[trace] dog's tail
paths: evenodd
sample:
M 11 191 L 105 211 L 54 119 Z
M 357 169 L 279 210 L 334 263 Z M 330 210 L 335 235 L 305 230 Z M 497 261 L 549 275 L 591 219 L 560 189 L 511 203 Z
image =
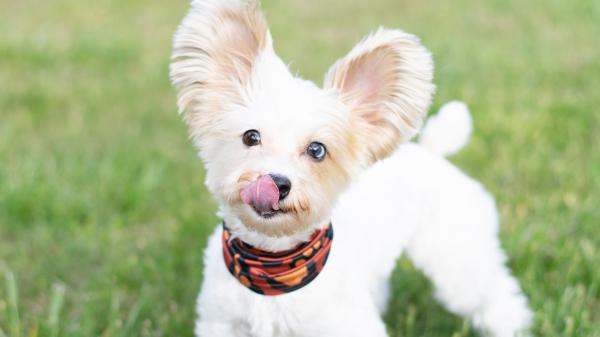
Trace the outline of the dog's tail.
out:
M 456 153 L 468 143 L 473 127 L 470 113 L 465 103 L 458 101 L 452 101 L 443 105 L 437 114 L 428 119 L 422 131 L 419 139 L 419 143 L 433 152 L 443 156 L 449 156 Z

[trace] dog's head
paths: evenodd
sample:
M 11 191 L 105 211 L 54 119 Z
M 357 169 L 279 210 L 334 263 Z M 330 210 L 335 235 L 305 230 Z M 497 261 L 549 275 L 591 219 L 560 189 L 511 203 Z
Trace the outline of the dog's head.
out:
M 273 50 L 271 36 L 262 13 L 256 3 L 237 0 L 194 0 L 190 11 L 175 35 L 170 77 L 178 92 L 178 105 L 207 169 L 207 185 L 225 211 L 237 217 L 249 229 L 268 235 L 289 235 L 328 221 L 334 202 L 355 175 L 370 164 L 391 154 L 400 143 L 412 137 L 419 129 L 428 108 L 433 90 L 431 56 L 416 37 L 397 30 L 380 29 L 362 41 L 348 54 L 333 65 L 326 75 L 323 88 L 293 75 Z

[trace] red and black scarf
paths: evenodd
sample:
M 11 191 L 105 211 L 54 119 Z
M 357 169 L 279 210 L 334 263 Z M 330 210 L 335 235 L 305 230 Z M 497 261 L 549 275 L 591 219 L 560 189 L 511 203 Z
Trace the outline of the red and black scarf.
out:
M 254 247 L 237 239 L 231 239 L 231 233 L 224 224 L 222 240 L 224 260 L 229 271 L 239 282 L 254 292 L 263 295 L 278 295 L 288 293 L 304 287 L 317 277 L 325 265 L 330 250 L 333 237 L 333 228 L 330 224 L 323 229 L 316 232 L 309 242 L 301 243 L 297 247 L 281 252 L 267 252 Z

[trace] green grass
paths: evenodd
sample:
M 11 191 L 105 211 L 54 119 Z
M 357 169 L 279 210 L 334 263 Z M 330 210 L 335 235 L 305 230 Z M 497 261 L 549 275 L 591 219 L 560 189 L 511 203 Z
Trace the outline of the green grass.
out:
M 23 0 L 0 2 L 0 337 L 52 336 L 192 336 L 195 300 L 201 279 L 202 251 L 207 235 L 218 221 L 214 204 L 203 185 L 203 171 L 176 112 L 174 94 L 167 79 L 171 35 L 187 8 L 187 1 L 127 1 Z M 277 49 L 294 70 L 320 83 L 326 67 L 378 24 L 401 28 L 420 36 L 435 56 L 437 90 L 434 108 L 451 99 L 464 99 L 471 107 L 476 123 L 472 142 L 453 161 L 488 187 L 497 197 L 503 221 L 502 239 L 510 257 L 510 265 L 521 282 L 535 312 L 535 333 L 539 336 L 600 336 L 600 43 L 600 1 L 487 0 L 428 1 L 264 0 Z M 394 298 L 386 318 L 391 336 L 473 336 L 466 322 L 444 311 L 432 298 L 430 284 L 405 260 L 401 260 L 394 276 Z

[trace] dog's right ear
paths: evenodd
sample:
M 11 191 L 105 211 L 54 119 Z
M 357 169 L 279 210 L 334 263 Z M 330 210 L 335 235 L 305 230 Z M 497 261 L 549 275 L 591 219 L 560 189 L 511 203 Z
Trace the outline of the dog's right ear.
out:
M 368 152 L 370 162 L 385 158 L 393 152 L 401 142 L 406 141 L 418 132 L 429 107 L 434 89 L 432 82 L 433 72 L 432 56 L 416 37 L 399 30 L 393 30 L 381 28 L 356 45 L 347 55 L 336 62 L 327 73 L 324 86 L 337 94 L 348 107 L 352 117 L 356 122 L 355 131 Z
M 241 103 L 244 90 L 251 80 L 253 67 L 259 54 L 266 49 L 272 49 L 271 37 L 264 17 L 256 1 L 230 0 L 193 0 L 190 11 L 179 27 L 174 37 L 174 44 L 170 69 L 170 78 L 177 91 L 179 109 L 189 126 L 194 140 L 202 133 L 205 127 L 214 125 L 215 119 L 227 107 Z

